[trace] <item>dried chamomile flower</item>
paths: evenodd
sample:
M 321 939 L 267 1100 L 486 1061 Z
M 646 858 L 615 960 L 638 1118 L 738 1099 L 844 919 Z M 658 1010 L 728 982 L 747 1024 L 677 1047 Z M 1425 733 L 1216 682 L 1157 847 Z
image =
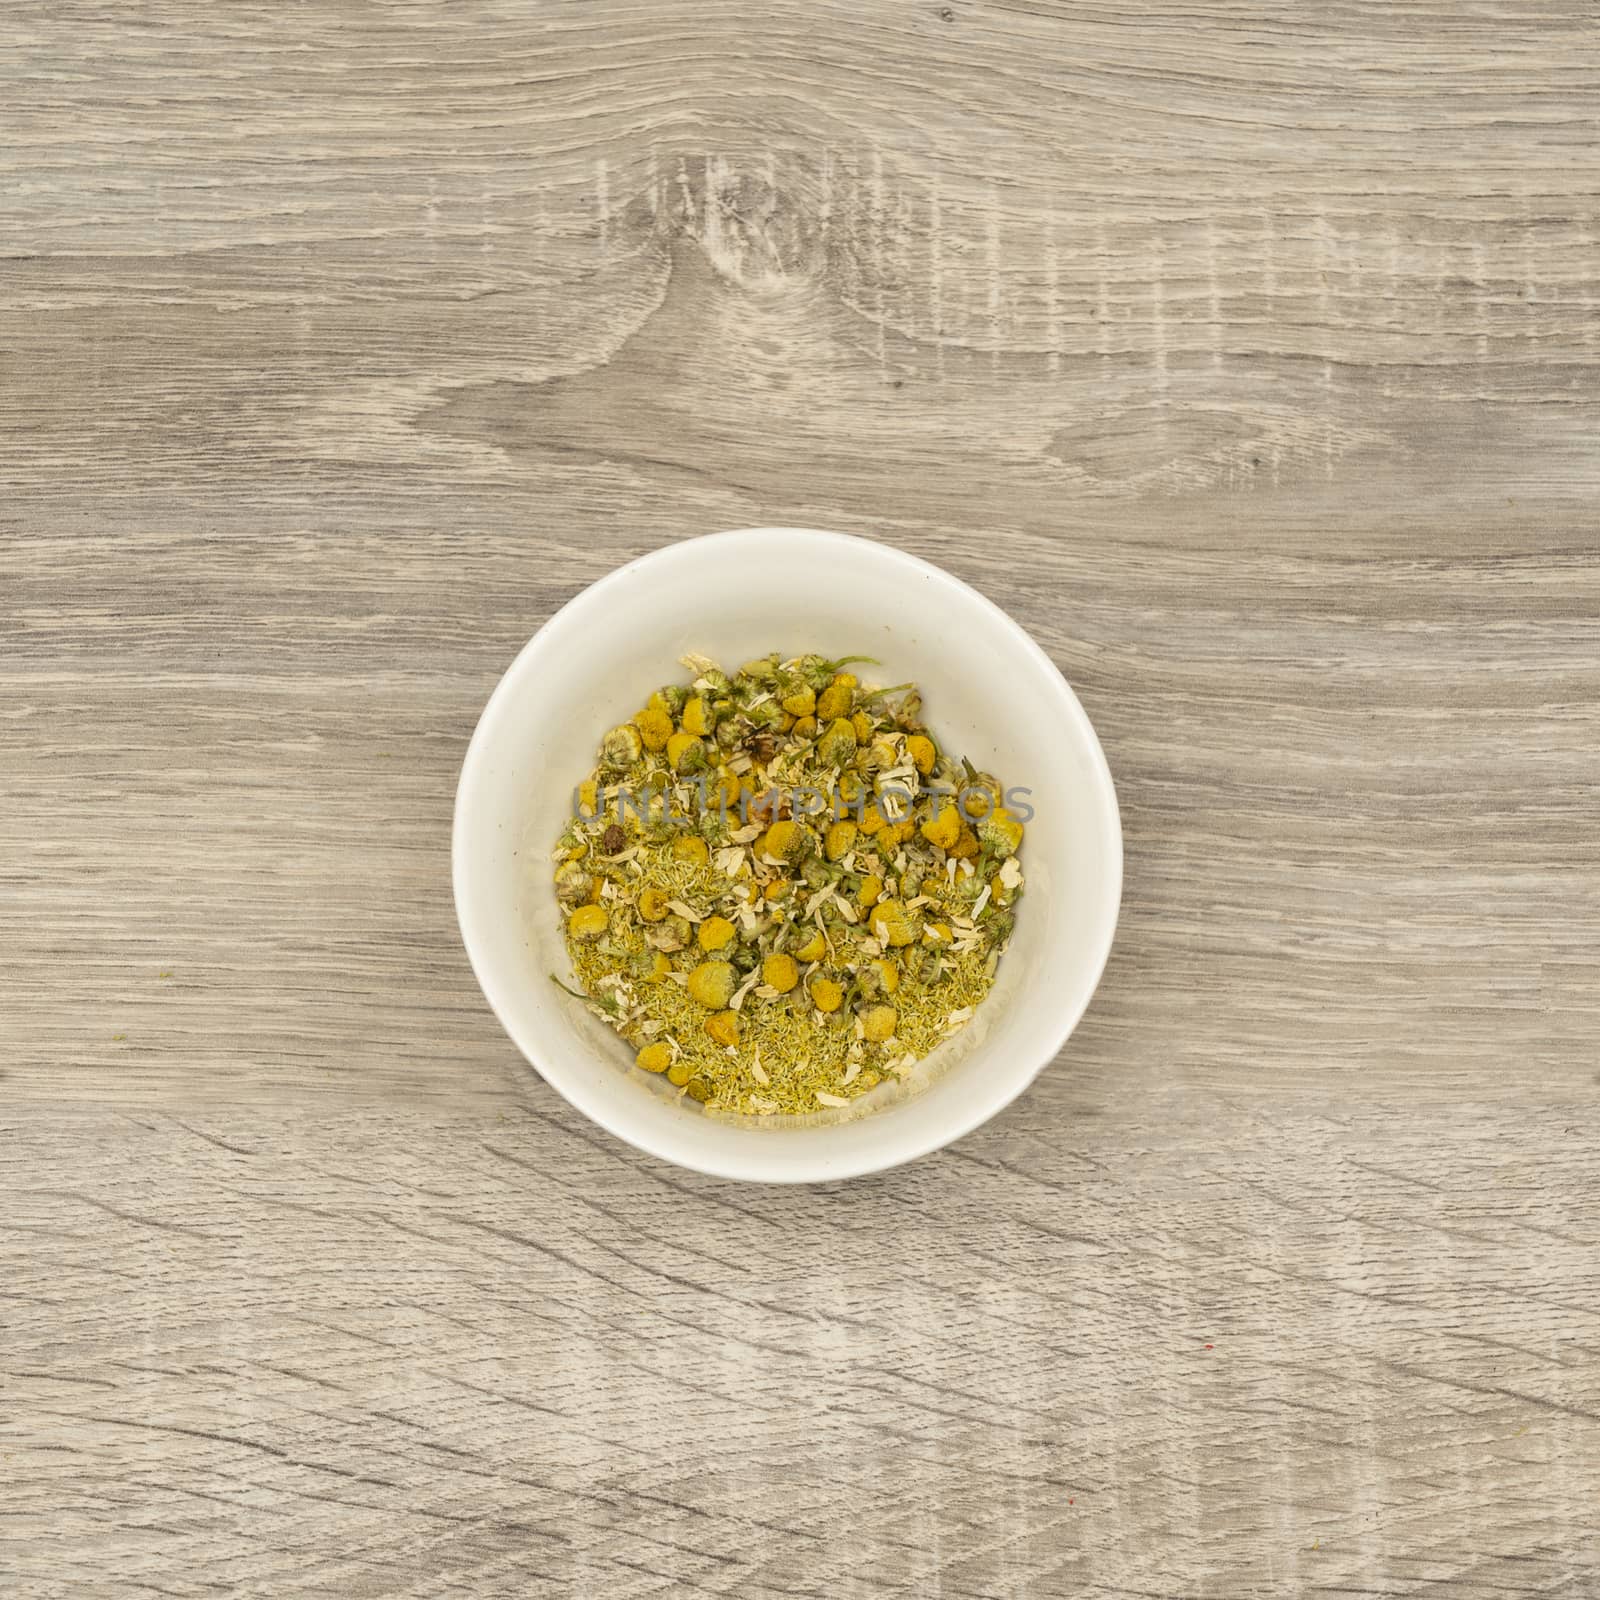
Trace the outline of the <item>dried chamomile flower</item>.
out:
M 870 921 L 873 936 L 884 944 L 898 948 L 913 944 L 918 936 L 916 925 L 905 906 L 897 899 L 883 900 L 872 909 Z
M 680 720 L 683 735 L 702 737 L 711 731 L 709 703 L 704 695 L 696 694 L 690 696 L 685 702 Z
M 851 674 L 836 674 L 822 691 L 815 702 L 815 713 L 819 720 L 830 722 L 848 716 L 853 708 L 853 692 L 857 686 L 857 679 Z
M 816 833 L 806 824 L 791 819 L 774 822 L 759 843 L 759 854 L 766 859 L 792 865 L 804 860 L 816 847 Z
M 636 1063 L 641 1069 L 654 1074 L 665 1072 L 672 1062 L 671 1047 L 665 1042 L 653 1042 L 640 1049 L 636 1056 Z
M 795 988 L 799 981 L 799 968 L 794 958 L 784 953 L 775 953 L 765 957 L 762 966 L 763 981 L 779 994 L 787 994 Z
M 688 976 L 687 991 L 692 998 L 708 1009 L 718 1010 L 727 1007 L 735 986 L 735 970 L 727 961 L 712 960 L 701 963 Z
M 836 980 L 824 974 L 815 974 L 807 983 L 807 992 L 819 1012 L 832 1013 L 838 1011 L 844 999 L 844 990 Z
M 1007 811 L 997 810 L 984 818 L 979 827 L 977 837 L 983 848 L 996 858 L 1001 859 L 1011 856 L 1020 846 L 1024 831 L 1023 824 L 1019 822 Z
M 921 776 L 926 777 L 932 773 L 937 758 L 936 749 L 931 739 L 922 734 L 912 734 L 906 740 L 907 750 L 912 759 L 917 771 Z
M 841 717 L 831 722 L 826 733 L 817 741 L 816 749 L 818 758 L 825 766 L 836 768 L 844 767 L 854 759 L 860 741 L 856 729 L 851 722 Z
M 672 718 L 664 704 L 659 706 L 648 706 L 634 716 L 633 725 L 637 730 L 644 749 L 653 752 L 664 750 L 673 732 Z
M 624 770 L 638 761 L 643 749 L 642 739 L 638 730 L 631 725 L 623 724 L 612 729 L 605 735 L 601 745 L 601 757 L 604 765 L 613 770 Z
M 755 658 L 743 664 L 738 670 L 735 681 L 744 680 L 756 685 L 770 685 L 776 680 L 779 657 L 775 654 L 765 657 Z
M 555 883 L 557 896 L 563 903 L 571 905 L 580 904 L 589 900 L 594 892 L 595 881 L 588 869 L 575 862 L 567 862 L 556 870 Z
M 708 763 L 705 745 L 700 738 L 689 732 L 678 732 L 669 737 L 666 743 L 665 752 L 668 763 L 674 773 L 680 775 L 689 775 L 703 771 Z
M 961 817 L 955 803 L 945 803 L 935 816 L 921 824 L 920 832 L 927 841 L 940 849 L 948 851 L 957 841 L 961 828 Z
M 687 918 L 673 914 L 653 926 L 647 928 L 643 935 L 645 942 L 658 951 L 669 954 L 685 949 L 693 937 L 693 927 Z
M 899 970 L 893 961 L 880 957 L 864 961 L 858 969 L 857 981 L 863 995 L 870 999 L 893 994 L 899 985 Z
M 811 716 L 815 710 L 817 702 L 816 691 L 805 680 L 793 680 L 787 683 L 779 680 L 780 705 L 785 712 L 796 718 Z
M 898 1012 L 894 1006 L 886 1004 L 869 1006 L 861 1013 L 862 1037 L 869 1042 L 883 1042 L 894 1036 L 898 1020 Z
M 708 1018 L 704 1024 L 704 1030 L 709 1037 L 725 1047 L 737 1046 L 739 1039 L 739 1019 L 737 1014 L 730 1009 L 718 1013 Z

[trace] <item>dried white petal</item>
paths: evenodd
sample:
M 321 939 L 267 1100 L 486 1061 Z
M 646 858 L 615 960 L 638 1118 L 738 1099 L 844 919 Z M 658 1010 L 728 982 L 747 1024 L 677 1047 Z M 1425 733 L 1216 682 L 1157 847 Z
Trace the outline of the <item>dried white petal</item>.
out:
M 760 982 L 761 971 L 759 967 L 750 973 L 742 985 L 734 993 L 730 998 L 729 1009 L 736 1011 L 741 1009 L 745 996 Z
M 816 1091 L 815 1096 L 818 1102 L 824 1106 L 836 1108 L 849 1107 L 850 1099 L 822 1091 Z

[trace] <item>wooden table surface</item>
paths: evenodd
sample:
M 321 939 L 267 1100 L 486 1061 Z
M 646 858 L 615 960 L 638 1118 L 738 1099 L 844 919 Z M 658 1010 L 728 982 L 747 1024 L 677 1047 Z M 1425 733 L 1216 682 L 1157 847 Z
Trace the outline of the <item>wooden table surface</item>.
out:
M 1600 1597 L 1600 1164 L 1595 1159 L 1600 923 L 1600 37 L 1589 0 L 1221 0 L 1105 7 L 1073 0 L 386 0 L 288 5 L 11 0 L 0 27 L 0 1591 L 12 1596 L 1148 1597 Z M 531 1073 L 479 998 L 452 919 L 446 832 L 462 749 L 496 675 L 551 610 L 625 558 L 702 531 L 764 522 L 855 530 L 940 562 L 1013 611 L 1073 681 L 1102 736 L 1124 805 L 1128 877 L 1119 942 L 1089 1017 L 1030 1094 L 952 1150 L 883 1176 L 812 1191 L 739 1186 L 670 1169 L 588 1126 Z

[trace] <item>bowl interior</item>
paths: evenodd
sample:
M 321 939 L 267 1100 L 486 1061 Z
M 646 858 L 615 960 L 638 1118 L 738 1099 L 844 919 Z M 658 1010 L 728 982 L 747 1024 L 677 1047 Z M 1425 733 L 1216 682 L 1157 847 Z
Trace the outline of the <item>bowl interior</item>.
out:
M 671 545 L 602 579 L 557 614 L 520 655 L 490 700 L 470 747 L 458 796 L 454 845 L 455 888 L 464 939 L 482 987 L 510 1035 L 551 1084 L 604 1127 L 646 1150 L 700 1170 L 761 1181 L 818 1181 L 888 1166 L 948 1142 L 1003 1107 L 1055 1053 L 1088 1002 L 1110 946 L 1120 891 L 1121 850 L 1114 792 L 1093 729 L 1048 658 L 998 609 L 943 571 L 870 541 L 800 530 L 750 530 Z M 970 1025 L 924 1062 L 908 1085 L 878 1091 L 851 1109 L 799 1120 L 710 1117 L 634 1067 L 623 1041 L 548 980 L 570 973 L 551 881 L 550 853 L 604 729 L 631 716 L 655 686 L 683 677 L 679 656 L 697 651 L 728 667 L 769 651 L 873 655 L 882 665 L 857 669 L 867 682 L 920 684 L 928 726 L 943 749 L 1031 793 L 1018 926 L 994 989 Z

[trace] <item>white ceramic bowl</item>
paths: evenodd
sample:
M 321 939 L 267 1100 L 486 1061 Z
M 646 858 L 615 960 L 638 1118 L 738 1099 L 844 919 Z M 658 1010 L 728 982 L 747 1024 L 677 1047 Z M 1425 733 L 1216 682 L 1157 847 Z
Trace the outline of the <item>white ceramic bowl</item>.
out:
M 642 1150 L 705 1173 L 765 1183 L 842 1179 L 908 1161 L 960 1137 L 1008 1105 L 1058 1053 L 1087 1006 L 1111 948 L 1121 888 L 1121 831 L 1113 783 L 1097 738 L 1078 700 L 1035 641 L 990 601 L 946 572 L 888 546 L 841 534 L 797 529 L 751 529 L 693 539 L 657 550 L 594 583 L 549 620 L 520 653 L 489 699 L 464 758 L 453 822 L 453 877 L 458 919 L 474 972 L 507 1033 L 549 1084 L 596 1123 Z M 867 681 L 920 684 L 928 726 L 944 750 L 1031 792 L 1017 928 L 992 992 L 969 1024 L 920 1065 L 906 1085 L 888 1084 L 843 1110 L 802 1118 L 746 1119 L 709 1115 L 636 1067 L 624 1042 L 549 980 L 570 975 L 552 883 L 551 849 L 570 812 L 574 785 L 591 771 L 600 734 L 633 714 L 653 687 L 680 677 L 679 656 L 697 651 L 729 667 L 768 651 L 876 656 L 882 667 L 857 669 Z

